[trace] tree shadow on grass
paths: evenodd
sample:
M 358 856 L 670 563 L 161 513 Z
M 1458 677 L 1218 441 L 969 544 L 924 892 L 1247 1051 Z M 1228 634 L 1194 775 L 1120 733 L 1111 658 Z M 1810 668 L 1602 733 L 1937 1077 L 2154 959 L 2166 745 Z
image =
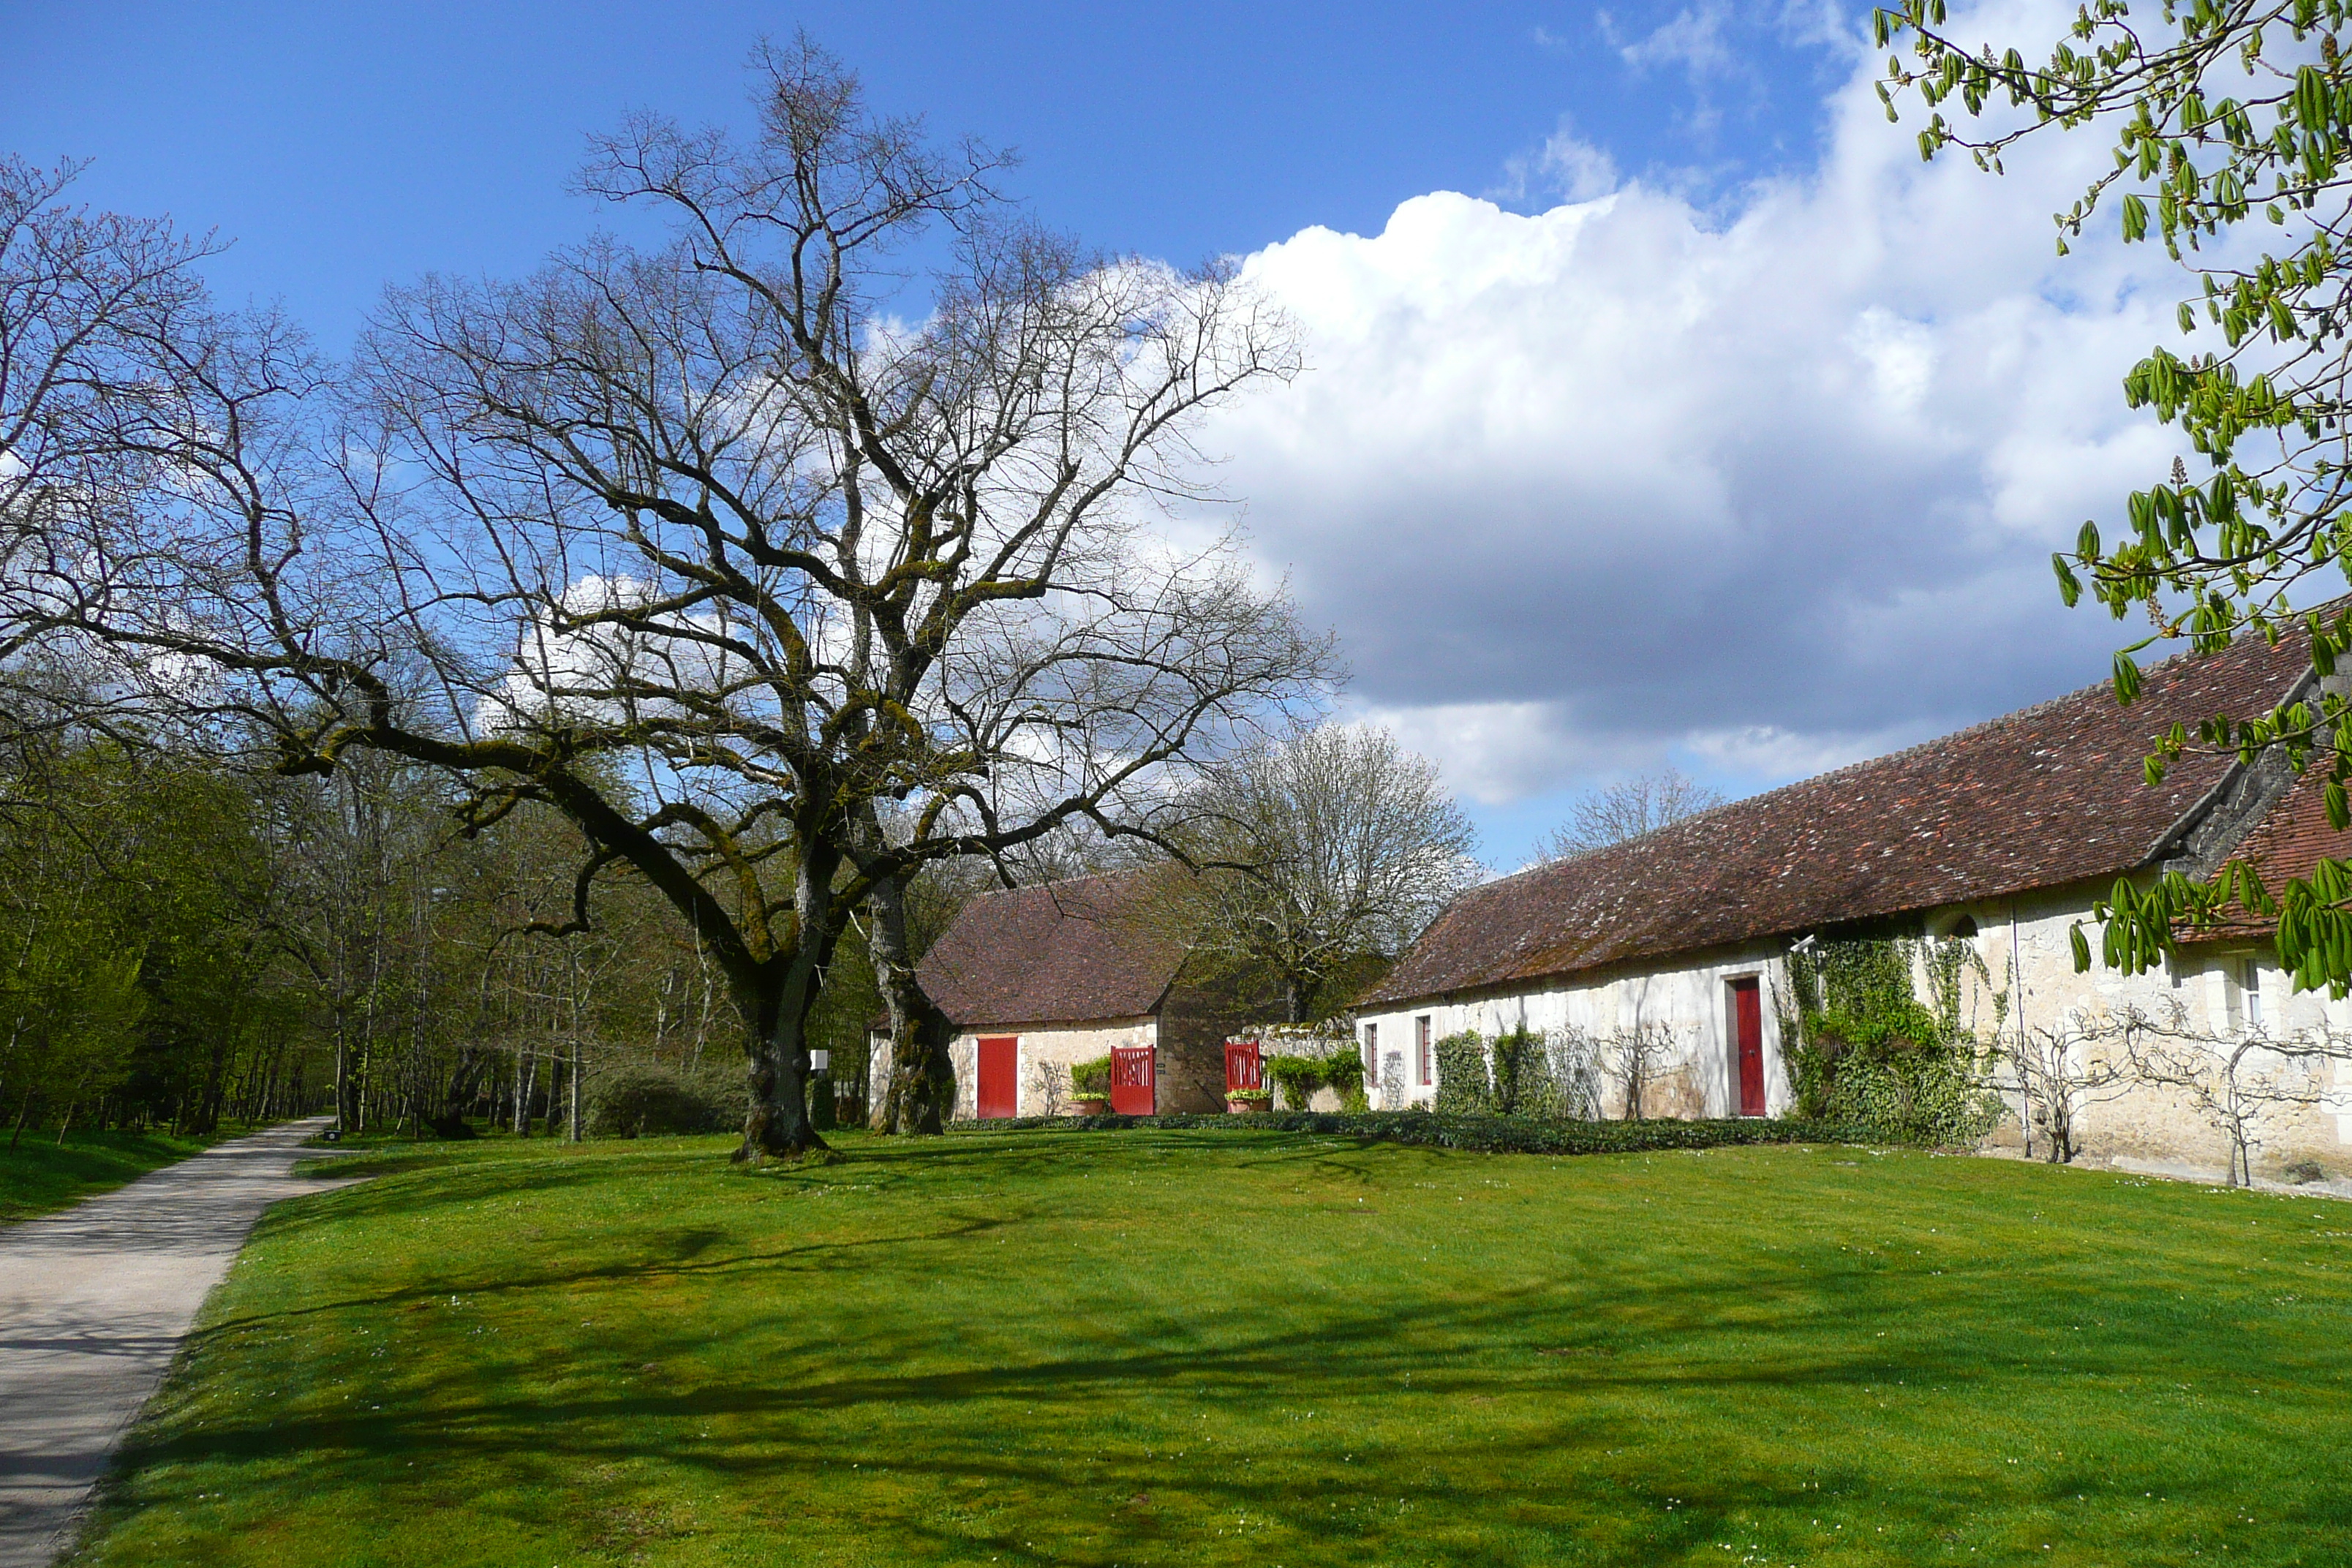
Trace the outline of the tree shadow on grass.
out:
M 2055 1394 L 1957 1343 L 1825 1346 L 1745 1362 L 1701 1348 L 1735 1306 L 1754 1300 L 1754 1281 L 1648 1281 L 1617 1304 L 1647 1331 L 1628 1343 L 1528 1288 L 1425 1307 L 1408 1337 L 1387 1310 L 1340 1306 L 1301 1321 L 1294 1302 L 1259 1298 L 1236 1321 L 1178 1344 L 1106 1343 L 1007 1364 L 870 1372 L 944 1353 L 937 1342 L 894 1342 L 877 1327 L 844 1344 L 789 1317 L 734 1330 L 732 1346 L 689 1329 L 633 1343 L 628 1355 L 687 1369 L 715 1354 L 772 1371 L 688 1387 L 624 1387 L 601 1396 L 540 1387 L 485 1397 L 479 1370 L 457 1366 L 388 1391 L 404 1408 L 359 1413 L 260 1409 L 186 1430 L 143 1430 L 124 1453 L 125 1500 L 170 1508 L 220 1482 L 217 1465 L 305 1472 L 313 1485 L 365 1486 L 416 1462 L 577 1478 L 584 1466 L 657 1460 L 748 1496 L 786 1479 L 914 1477 L 875 1525 L 947 1552 L 974 1542 L 911 1500 L 1026 1499 L 1022 1524 L 975 1538 L 1013 1561 L 1049 1531 L 1059 1538 L 1037 1560 L 1076 1561 L 1066 1538 L 1114 1518 L 1126 1562 L 1143 1545 L 1198 1547 L 1204 1520 L 1232 1514 L 1387 1550 L 1405 1532 L 1419 1560 L 1467 1563 L 1554 1557 L 1561 1542 L 1586 1539 L 1612 1562 L 1678 1561 L 1723 1542 L 1793 1530 L 1829 1499 L 1928 1532 L 1981 1532 L 1987 1521 L 2152 1479 L 2185 1508 L 2243 1501 L 2224 1479 L 2044 1466 L 2011 1477 L 1984 1462 L 1915 1473 L 1824 1454 L 1790 1435 L 1766 1454 L 1734 1418 L 1677 1432 L 1664 1445 L 1640 1412 L 1664 1391 L 1692 1410 L 1768 1412 L 1771 1396 L 1825 1389 L 1846 1409 L 1859 1390 L 2005 1384 L 1984 1409 L 2051 1403 Z M 1168 1436 L 1197 1411 L 1254 1410 L 1264 1433 L 1291 1402 L 1307 1402 L 1337 1416 L 1320 1431 L 1295 1423 L 1287 1445 L 1258 1441 L 1246 1466 L 1196 1444 L 1171 1455 Z M 2312 1474 L 2302 1495 L 2265 1495 L 2264 1510 L 2303 1529 L 2344 1500 L 2342 1485 Z M 2146 1371 L 2138 1347 L 2105 1342 L 2078 1352 L 2067 1373 L 2117 1376 Z M 1128 1420 L 1143 1434 L 1078 1452 L 1088 1426 Z M 1471 1531 L 1483 1509 L 1523 1550 Z M 2029 1409 L 2016 1432 L 1982 1432 L 1982 1444 L 2031 1439 Z M 1498 1414 L 1486 1433 L 1460 1413 L 1492 1406 Z
M 650 1255 L 592 1265 L 527 1271 L 504 1268 L 493 1276 L 456 1271 L 392 1290 L 345 1295 L 215 1321 L 190 1337 L 190 1345 L 201 1349 L 207 1341 L 265 1325 L 363 1308 L 396 1308 L 454 1295 L 486 1300 L 590 1284 L 709 1277 L 753 1271 L 820 1272 L 843 1267 L 860 1253 L 927 1244 L 968 1241 L 1029 1217 L 1014 1216 L 966 1216 L 943 1225 L 851 1239 L 812 1240 L 763 1250 L 736 1252 L 706 1261 L 702 1256 L 733 1234 L 712 1226 L 690 1226 L 650 1238 L 657 1244 Z
M 2074 1439 L 2079 1379 L 2244 1379 L 2243 1347 L 2179 1329 L 2159 1347 L 2115 1336 L 2069 1344 L 2059 1331 L 2115 1295 L 2108 1274 L 2070 1276 L 2047 1248 L 2022 1272 L 1979 1259 L 1936 1282 L 1871 1250 L 1831 1256 L 1814 1242 L 1810 1273 L 1727 1251 L 1667 1278 L 1619 1268 L 1588 1289 L 1566 1275 L 1450 1298 L 1422 1287 L 1402 1249 L 1354 1293 L 1304 1299 L 1293 1282 L 1249 1275 L 1215 1316 L 1084 1317 L 1074 1289 L 1013 1305 L 1004 1333 L 966 1343 L 939 1330 L 952 1311 L 826 1313 L 833 1302 L 977 1289 L 969 1243 L 1053 1210 L 1030 1184 L 1078 1166 L 1149 1175 L 1148 1138 L 1200 1159 L 1207 1175 L 1237 1165 L 1355 1184 L 1398 1151 L 1293 1133 L 1207 1144 L 1165 1131 L 1078 1152 L 1045 1141 L 864 1142 L 851 1163 L 709 1189 L 719 1225 L 689 1209 L 666 1235 L 631 1215 L 627 1255 L 527 1271 L 499 1262 L 451 1278 L 220 1322 L 201 1336 L 195 1394 L 212 1389 L 202 1428 L 163 1409 L 124 1454 L 126 1504 L 180 1509 L 222 1477 L 299 1472 L 302 1486 L 364 1493 L 440 1466 L 551 1500 L 534 1528 L 570 1532 L 583 1466 L 674 1466 L 740 1499 L 900 1476 L 861 1507 L 909 1549 L 1060 1562 L 1211 1556 L 1210 1519 L 1274 1518 L 1276 1533 L 1350 1543 L 1359 1561 L 1554 1562 L 1580 1550 L 1609 1562 L 1688 1561 L 1769 1519 L 1793 1531 L 1810 1498 L 1860 1500 L 1909 1527 L 1983 1539 L 1984 1523 L 2145 1479 L 2191 1509 L 2246 1500 L 2243 1473 L 2184 1473 L 2161 1456 L 2179 1411 L 2101 1415 L 2109 1448 L 2145 1436 L 2149 1457 L 2104 1470 L 2064 1465 L 1993 1470 L 1990 1447 L 2042 1427 Z M 776 1276 L 774 1312 L 753 1321 L 661 1322 L 619 1347 L 572 1345 L 534 1376 L 434 1329 L 378 1394 L 392 1411 L 265 1408 L 222 1394 L 241 1358 L 224 1337 L 351 1309 L 415 1308 L 451 1293 L 516 1300 L 584 1284 L 740 1277 Z M 305 1222 L 411 1214 L 614 1178 L 610 1159 L 567 1157 L 438 1164 L 431 1173 L 305 1201 Z M 929 1210 L 886 1215 L 888 1233 L 724 1250 L 747 1215 L 773 1229 L 793 1211 L 725 1201 L 865 1188 Z M 1950 1464 L 1909 1467 L 1772 1426 L 1805 1402 L 1896 1447 L 1916 1438 L 1903 1424 L 1967 1417 Z M 1253 1413 L 1258 1465 L 1139 1451 L 1196 1408 Z M 2234 1310 L 2252 1288 L 2231 1256 L 2168 1262 L 2157 1290 L 2201 1297 L 2198 1316 Z M 2347 1502 L 2340 1481 L 2313 1472 L 2263 1495 L 2263 1512 L 2314 1529 Z M 1900 1290 L 1924 1338 L 1857 1345 L 1838 1313 L 1885 1313 Z M 2200 1412 L 2200 1442 L 2224 1446 L 2244 1429 L 2244 1405 Z M 1349 1414 L 1323 1433 L 1285 1429 L 1281 1407 L 1304 1403 Z M 710 1157 L 681 1149 L 630 1154 L 674 1175 Z M 1023 1524 L 991 1524 L 990 1500 L 1024 1499 Z M 1648 1410 L 1697 1417 L 1663 1442 Z M 1244 1551 L 1236 1560 L 1312 1562 L 1320 1552 Z M 810 1273 L 841 1277 L 829 1298 L 806 1289 Z M 1414 1159 L 1498 1159 L 1413 1149 Z M 991 1213 L 956 1212 L 984 1193 Z

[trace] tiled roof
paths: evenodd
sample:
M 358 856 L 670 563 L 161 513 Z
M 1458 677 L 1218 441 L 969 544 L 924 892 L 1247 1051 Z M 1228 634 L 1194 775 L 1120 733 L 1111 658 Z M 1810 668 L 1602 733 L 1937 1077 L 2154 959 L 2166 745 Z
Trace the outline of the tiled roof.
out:
M 2229 858 L 2249 861 L 2273 899 L 2281 895 L 2291 879 L 2309 879 L 2321 858 L 2352 859 L 2352 832 L 2337 832 L 2328 822 L 2325 805 L 2325 786 L 2330 772 L 2325 752 L 2314 755 L 2306 771 L 2233 850 Z M 2179 929 L 2179 938 L 2185 943 L 2271 936 L 2276 922 L 2252 914 L 2233 900 L 2215 923 L 2200 930 Z
M 1584 970 L 2118 874 L 2148 862 L 2234 764 L 2229 757 L 2184 756 L 2156 788 L 2144 784 L 2142 763 L 2155 734 L 2222 712 L 2266 711 L 2287 696 L 2308 668 L 2308 651 L 2300 637 L 2273 647 L 2250 637 L 2209 658 L 2184 655 L 2148 668 L 2138 701 L 2122 709 L 2104 683 L 1913 748 L 1722 806 L 1614 847 L 1503 878 L 1459 898 L 1359 1005 L 1375 1005 Z
M 917 965 L 917 978 L 930 999 L 957 1025 L 965 1028 L 1139 1017 L 1155 1012 L 1182 963 L 1183 948 L 1172 933 L 1148 918 L 1152 872 L 1133 870 L 984 894 L 970 901 Z

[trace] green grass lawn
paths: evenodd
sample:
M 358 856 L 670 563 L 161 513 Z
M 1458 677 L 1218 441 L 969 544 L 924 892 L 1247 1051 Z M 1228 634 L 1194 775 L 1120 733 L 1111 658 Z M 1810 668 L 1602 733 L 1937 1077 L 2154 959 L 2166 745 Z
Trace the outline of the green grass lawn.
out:
M 114 1564 L 823 1564 L 2339 1563 L 2352 1558 L 2352 1209 L 2339 1204 L 1916 1152 L 1780 1147 L 1568 1159 L 1482 1155 L 1277 1133 L 969 1134 L 910 1144 L 845 1136 L 846 1162 L 782 1173 L 730 1173 L 720 1139 L 564 1146 L 508 1140 L 362 1157 L 380 1179 L 278 1208 L 217 1295 L 183 1366 L 147 1414 L 79 1562 Z
M 147 1173 L 192 1155 L 235 1132 L 226 1130 L 213 1136 L 187 1137 L 163 1132 L 70 1131 L 61 1146 L 53 1134 L 28 1128 L 11 1150 L 5 1131 L 0 1130 L 0 1226 L 63 1207 L 124 1184 Z

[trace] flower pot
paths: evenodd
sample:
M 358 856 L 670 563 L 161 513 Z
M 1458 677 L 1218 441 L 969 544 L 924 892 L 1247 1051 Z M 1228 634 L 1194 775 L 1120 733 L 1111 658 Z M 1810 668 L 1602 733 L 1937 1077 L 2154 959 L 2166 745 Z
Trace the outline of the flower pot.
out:
M 1270 1101 L 1263 1099 L 1245 1099 L 1238 1097 L 1229 1097 L 1226 1102 L 1228 1112 L 1232 1114 L 1249 1114 L 1265 1112 L 1270 1109 Z
M 1108 1100 L 1103 1097 L 1076 1096 L 1072 1100 L 1071 1114 L 1080 1116 L 1100 1115 L 1107 1113 L 1108 1107 Z

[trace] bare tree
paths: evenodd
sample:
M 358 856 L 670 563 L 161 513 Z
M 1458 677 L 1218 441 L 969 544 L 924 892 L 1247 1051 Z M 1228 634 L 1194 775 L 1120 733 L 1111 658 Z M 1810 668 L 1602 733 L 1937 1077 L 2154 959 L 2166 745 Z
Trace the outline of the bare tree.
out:
M 1191 805 L 1200 818 L 1188 854 L 1209 873 L 1191 883 L 1181 916 L 1197 948 L 1265 968 L 1282 983 L 1287 1022 L 1307 1022 L 1321 1006 L 1327 984 L 1343 965 L 1368 955 L 1393 959 L 1462 890 L 1477 880 L 1474 827 L 1444 789 L 1434 763 L 1402 748 L 1386 730 L 1328 723 L 1253 747 L 1213 771 Z
M 2070 1163 L 2079 1152 L 2077 1127 L 2085 1110 L 2129 1093 L 2137 1081 L 2130 1057 L 2118 1050 L 2124 1030 L 2113 1018 L 2090 1022 L 2073 1016 L 2058 1029 L 2006 1030 L 1993 1045 L 1990 1055 L 1996 1070 L 2005 1068 L 2010 1083 L 1994 1082 L 1995 1089 L 2017 1094 L 2023 1112 L 2022 1129 L 2027 1156 L 2032 1157 L 2038 1135 L 2049 1163 Z
M 1071 1086 L 1068 1066 L 1059 1062 L 1039 1061 L 1033 1066 L 1030 1082 L 1031 1102 L 1038 1107 L 1037 1114 L 1049 1117 L 1062 1115 L 1068 1106 Z
M 1325 676 L 1328 642 L 1302 633 L 1285 596 L 1257 588 L 1230 540 L 1182 555 L 1142 525 L 1150 504 L 1202 493 L 1186 434 L 1201 413 L 1297 363 L 1286 329 L 1223 266 L 1189 272 L 1092 254 L 1007 216 L 991 184 L 1004 160 L 970 142 L 945 152 L 865 107 L 856 79 L 807 42 L 757 57 L 758 134 L 747 140 L 645 115 L 595 145 L 584 187 L 664 216 L 672 242 L 649 251 L 600 239 L 514 284 L 434 279 L 393 293 L 341 380 L 276 321 L 189 312 L 155 333 L 145 372 L 109 405 L 105 466 L 48 486 L 35 567 L 1 583 L 0 635 L 55 637 L 112 652 L 111 682 L 179 721 L 229 721 L 265 737 L 283 770 L 325 772 L 370 749 L 446 772 L 476 831 L 528 805 L 561 811 L 585 839 L 568 930 L 587 926 L 599 878 L 625 867 L 670 902 L 726 980 L 743 1024 L 751 1099 L 739 1159 L 821 1147 L 806 1110 L 806 1020 L 849 910 L 933 859 L 1004 854 L 1084 820 L 1107 836 L 1158 837 L 1173 773 L 1245 737 Z M 893 307 L 906 247 L 943 227 L 945 261 L 919 321 Z M 869 806 L 900 804 L 903 833 L 874 835 Z
M 0 578 L 16 579 L 71 565 L 48 558 L 47 503 L 64 483 L 84 491 L 102 482 L 109 466 L 92 459 L 110 446 L 112 403 L 139 380 L 146 345 L 175 324 L 204 295 L 193 266 L 219 248 L 210 237 L 182 236 L 165 220 L 126 217 L 69 205 L 70 189 L 85 164 L 66 161 L 46 171 L 15 155 L 0 154 Z M 71 648 L 32 648 L 36 625 L 0 625 L 0 724 L 88 722 L 102 693 L 77 679 L 84 673 Z M 59 682 L 73 687 L 71 700 L 60 701 Z
M 1646 1119 L 1646 1096 L 1651 1087 L 1663 1076 L 1667 1065 L 1680 1055 L 1681 1046 L 1674 1028 L 1662 1023 L 1648 1022 L 1620 1027 L 1601 1037 L 1590 1056 L 1621 1096 L 1621 1118 L 1631 1121 Z
M 1569 822 L 1555 829 L 1541 847 L 1540 858 L 1546 861 L 1570 858 L 1633 838 L 1724 804 L 1725 796 L 1670 767 L 1659 773 L 1622 782 L 1585 795 L 1571 805 Z
M 902 1134 L 940 1133 L 952 1110 L 955 1089 L 950 1048 L 954 1026 L 921 988 L 916 973 L 919 911 L 911 908 L 923 890 L 917 875 L 903 873 L 877 879 L 868 896 L 869 951 L 889 1026 L 888 1066 L 884 1095 L 869 1118 L 877 1131 Z M 864 827 L 871 845 L 886 838 L 877 814 L 869 812 Z
M 2308 1110 L 2330 1100 L 2327 1064 L 2352 1062 L 2352 1039 L 2331 1029 L 2303 1030 L 2273 1038 L 2256 1028 L 2235 1039 L 2190 1029 L 2178 1003 L 2158 1014 L 2126 1007 L 2095 1026 L 2120 1051 L 2137 1085 L 2177 1090 L 2228 1142 L 2230 1185 L 2251 1185 L 2251 1153 L 2263 1143 L 2263 1124 L 2282 1110 Z

